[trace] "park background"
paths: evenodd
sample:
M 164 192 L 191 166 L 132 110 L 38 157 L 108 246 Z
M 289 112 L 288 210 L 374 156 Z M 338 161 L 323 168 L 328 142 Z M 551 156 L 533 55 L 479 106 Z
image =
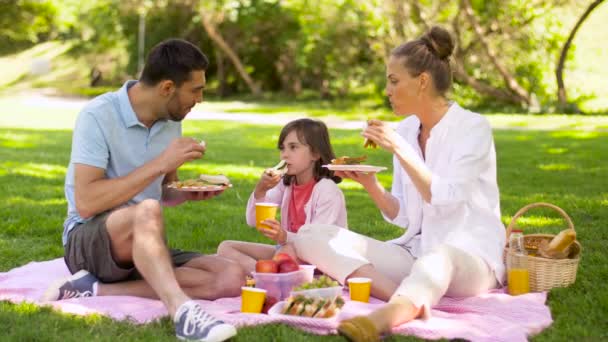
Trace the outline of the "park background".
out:
M 75 117 L 89 98 L 120 87 L 125 80 L 136 78 L 148 50 L 160 41 L 174 36 L 186 39 L 199 46 L 211 60 L 204 100 L 184 123 L 184 134 L 206 140 L 210 149 L 203 160 L 184 165 L 179 172 L 183 179 L 202 173 L 224 173 L 233 180 L 234 188 L 212 201 L 166 209 L 170 245 L 213 253 L 220 240 L 229 239 L 269 242 L 244 225 L 245 202 L 261 171 L 277 162 L 276 140 L 282 123 L 305 115 L 329 122 L 335 151 L 342 156 L 367 153 L 372 164 L 391 166 L 390 156 L 380 151 L 362 151 L 358 129 L 368 117 L 394 120 L 383 94 L 385 82 L 384 60 L 394 46 L 423 33 L 435 23 L 449 30 L 458 43 L 452 61 L 455 83 L 450 98 L 487 116 L 493 126 L 498 156 L 498 172 L 503 220 L 506 225 L 517 210 L 528 203 L 542 201 L 557 204 L 572 216 L 584 250 L 576 284 L 568 288 L 552 290 L 548 301 L 555 323 L 532 340 L 608 339 L 608 295 L 600 289 L 608 274 L 608 257 L 602 250 L 608 241 L 608 193 L 606 180 L 608 149 L 608 6 L 603 1 L 541 0 L 377 1 L 242 0 L 234 1 L 0 0 L 0 189 L 0 272 L 31 262 L 61 257 L 61 228 L 66 210 L 63 187 Z M 10 340 L 174 340 L 169 319 L 139 328 L 95 315 L 84 318 L 61 314 L 27 304 L 0 303 L 0 338 Z M 386 223 L 361 188 L 347 180 L 340 185 L 346 195 L 351 229 L 384 240 L 400 235 L 400 230 Z M 308 341 L 312 336 L 285 326 L 274 325 L 240 330 L 237 341 L 287 340 Z M 555 233 L 566 227 L 557 214 L 537 209 L 518 221 L 527 231 Z M 390 171 L 378 175 L 385 186 L 390 187 Z M 394 337 L 390 340 L 413 340 L 408 337 Z M 334 336 L 318 340 L 342 340 Z

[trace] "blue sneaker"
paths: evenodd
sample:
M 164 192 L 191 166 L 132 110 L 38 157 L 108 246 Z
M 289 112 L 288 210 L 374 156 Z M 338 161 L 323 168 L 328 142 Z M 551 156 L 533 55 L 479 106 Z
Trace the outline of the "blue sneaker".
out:
M 82 270 L 68 277 L 58 280 L 48 288 L 42 298 L 43 301 L 54 301 L 73 298 L 90 297 L 94 296 L 94 284 L 98 282 L 98 279 L 86 270 Z
M 219 342 L 224 341 L 236 335 L 237 332 L 235 327 L 215 318 L 204 311 L 200 305 L 193 301 L 187 301 L 179 307 L 174 319 L 176 333 L 176 337 L 181 340 L 190 340 L 208 342 Z

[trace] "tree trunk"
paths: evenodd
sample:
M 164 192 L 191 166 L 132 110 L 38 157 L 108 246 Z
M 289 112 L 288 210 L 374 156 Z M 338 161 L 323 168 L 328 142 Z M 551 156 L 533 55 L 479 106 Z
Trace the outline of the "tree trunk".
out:
M 459 81 L 469 86 L 479 93 L 488 96 L 492 97 L 503 102 L 510 103 L 520 104 L 520 99 L 513 94 L 502 89 L 493 86 L 475 78 L 467 73 L 464 64 L 465 59 L 463 53 L 462 53 L 458 18 L 460 14 L 458 12 L 452 21 L 453 33 L 456 45 L 451 64 L 453 68 L 454 77 Z M 421 9 L 417 1 L 413 1 L 412 6 L 413 10 L 418 12 L 421 23 L 426 32 L 431 28 L 421 13 Z
M 222 54 L 219 49 L 214 49 L 215 53 L 215 58 L 217 66 L 217 76 L 219 83 L 218 91 L 218 95 L 222 98 L 226 96 L 227 94 L 227 88 L 225 71 L 224 64 L 224 59 Z
M 479 24 L 472 8 L 469 0 L 461 0 L 461 5 L 467 19 L 471 25 L 476 36 L 483 48 L 490 61 L 501 75 L 508 89 L 515 94 L 519 101 L 525 105 L 529 105 L 531 102 L 530 94 L 520 86 L 516 79 L 510 74 L 504 65 L 499 60 L 483 33 L 483 30 Z
M 556 75 L 558 90 L 558 99 L 560 107 L 563 108 L 567 107 L 568 104 L 566 91 L 563 79 L 563 72 L 564 66 L 568 51 L 575 36 L 575 35 L 582 24 L 596 7 L 604 1 L 602 0 L 597 0 L 592 3 L 589 6 L 583 14 L 579 19 L 571 31 L 569 36 L 561 51 L 559 61 L 556 70 Z
M 218 32 L 208 16 L 203 12 L 201 15 L 202 23 L 205 30 L 211 39 L 228 57 L 232 63 L 235 67 L 238 73 L 245 82 L 249 88 L 251 92 L 255 95 L 259 95 L 261 92 L 259 85 L 257 85 L 246 71 L 242 63 L 237 55 L 229 45 L 228 45 L 219 32 Z

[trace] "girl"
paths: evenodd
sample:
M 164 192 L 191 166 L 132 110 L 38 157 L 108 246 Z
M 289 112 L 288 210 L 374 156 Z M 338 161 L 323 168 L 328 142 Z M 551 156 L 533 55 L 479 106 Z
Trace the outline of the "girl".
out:
M 387 86 L 385 90 L 396 115 L 407 116 L 395 130 L 380 121 L 374 121 L 364 130 L 362 135 L 393 155 L 394 169 L 392 191 L 387 193 L 373 174 L 342 172 L 336 175 L 351 178 L 361 184 L 389 222 L 408 229 L 401 238 L 387 243 L 335 227 L 320 225 L 303 226 L 294 244 L 300 258 L 316 265 L 323 272 L 342 282 L 349 277 L 372 277 L 372 294 L 388 303 L 367 316 L 360 316 L 341 322 L 337 330 L 353 341 L 371 341 L 379 339 L 380 334 L 390 332 L 391 328 L 418 317 L 428 317 L 431 308 L 444 295 L 458 297 L 475 296 L 499 285 L 504 276 L 502 253 L 505 242 L 505 231 L 500 219 L 499 194 L 496 177 L 496 156 L 490 125 L 484 117 L 447 100 L 446 94 L 451 85 L 450 58 L 454 45 L 448 31 L 435 26 L 426 35 L 397 47 L 392 53 L 386 67 Z
M 300 119 L 288 123 L 281 131 L 278 143 L 281 160 L 285 161 L 287 170 L 284 176 L 271 169 L 264 171 L 248 201 L 246 217 L 248 225 L 255 227 L 256 223 L 255 212 L 255 204 L 262 202 L 274 203 L 281 206 L 281 223 L 274 219 L 262 222 L 271 228 L 260 230 L 263 234 L 277 243 L 277 247 L 266 244 L 238 241 L 223 241 L 218 248 L 218 254 L 238 262 L 248 272 L 254 271 L 257 260 L 270 259 L 279 252 L 287 253 L 295 257 L 291 242 L 303 224 L 314 223 L 330 224 L 347 227 L 347 217 L 344 196 L 337 184 L 342 180 L 321 165 L 330 164 L 335 157 L 330 141 L 326 125 L 320 121 L 309 119 Z

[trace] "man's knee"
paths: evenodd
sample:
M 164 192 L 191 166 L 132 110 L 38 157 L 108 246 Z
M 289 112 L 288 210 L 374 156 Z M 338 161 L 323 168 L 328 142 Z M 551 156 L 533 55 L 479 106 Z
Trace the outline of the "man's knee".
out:
M 139 230 L 142 230 L 148 233 L 151 229 L 156 230 L 163 231 L 162 207 L 159 201 L 151 199 L 146 199 L 136 205 L 135 210 L 135 215 L 134 222 L 132 226 L 136 235 Z
M 153 218 L 162 218 L 162 207 L 159 201 L 152 199 L 146 199 L 136 205 L 136 216 L 150 219 Z
M 220 277 L 218 277 L 219 281 L 219 287 L 225 290 L 224 296 L 232 297 L 239 296 L 241 291 L 241 287 L 245 285 L 246 281 L 246 272 L 240 265 L 235 262 L 231 262 L 226 264 L 224 269 L 222 272 Z

